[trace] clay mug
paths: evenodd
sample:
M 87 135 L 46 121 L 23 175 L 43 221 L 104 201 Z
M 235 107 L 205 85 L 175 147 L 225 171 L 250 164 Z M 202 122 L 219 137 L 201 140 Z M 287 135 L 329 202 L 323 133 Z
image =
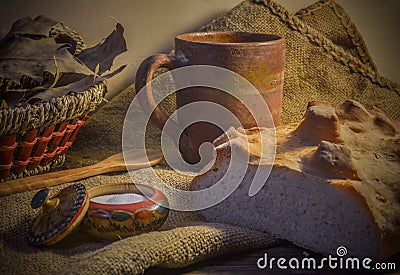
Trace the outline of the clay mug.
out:
M 181 67 L 195 65 L 209 65 L 221 67 L 232 71 L 246 78 L 258 91 L 268 106 L 275 126 L 279 125 L 281 117 L 282 99 L 284 76 L 285 39 L 276 35 L 259 33 L 231 32 L 201 32 L 197 33 L 187 33 L 176 36 L 174 55 L 159 54 L 151 56 L 144 60 L 137 71 L 135 88 L 138 93 L 146 84 L 150 83 L 156 70 L 162 67 L 172 70 Z M 231 95 L 209 87 L 189 87 L 176 92 L 176 104 L 178 109 L 187 104 L 202 101 L 207 101 L 219 104 L 226 108 L 236 116 L 245 128 L 250 128 L 256 126 L 253 116 L 249 112 L 247 108 Z M 199 146 L 205 142 L 211 142 L 226 130 L 207 122 L 195 122 L 184 129 L 179 139 L 179 149 L 184 159 L 191 164 L 200 162 Z M 146 87 L 146 96 L 139 102 L 145 110 L 154 110 L 151 118 L 161 130 L 169 118 L 156 104 L 152 93 L 151 84 Z M 174 133 L 179 131 L 179 125 L 175 125 Z M 266 127 L 272 125 L 257 125 Z M 178 123 L 180 119 L 178 115 Z

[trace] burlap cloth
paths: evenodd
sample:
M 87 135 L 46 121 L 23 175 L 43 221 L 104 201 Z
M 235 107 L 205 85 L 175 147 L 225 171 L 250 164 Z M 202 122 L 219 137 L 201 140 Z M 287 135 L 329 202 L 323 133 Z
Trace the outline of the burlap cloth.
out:
M 347 98 L 355 99 L 366 105 L 375 105 L 382 109 L 392 118 L 400 118 L 400 107 L 399 85 L 379 75 L 360 34 L 343 9 L 332 1 L 320 1 L 294 15 L 272 1 L 246 1 L 206 26 L 202 30 L 228 30 L 276 33 L 286 38 L 287 43 L 285 73 L 283 123 L 297 121 L 302 117 L 307 101 L 315 99 L 328 100 L 337 105 Z M 161 265 L 169 267 L 185 266 L 213 256 L 228 253 L 235 253 L 250 249 L 263 248 L 276 244 L 276 240 L 267 233 L 253 231 L 224 224 L 213 224 L 204 222 L 198 214 L 172 211 L 166 223 L 159 231 L 128 238 L 111 244 L 96 242 L 78 229 L 56 246 L 49 248 L 32 248 L 27 245 L 26 236 L 34 212 L 30 207 L 30 200 L 36 192 L 32 191 L 8 196 L 0 198 L 2 215 L 0 222 L 0 273 L 75 273 L 141 273 L 150 266 Z M 91 164 L 121 150 L 121 135 L 123 122 L 126 111 L 135 94 L 133 87 L 128 87 L 91 117 L 82 130 L 67 158 L 67 168 Z M 186 189 L 190 179 L 180 175 L 162 164 L 156 167 L 158 174 L 175 186 Z M 119 173 L 93 177 L 82 181 L 89 187 L 112 182 L 131 181 L 127 173 Z M 148 125 L 149 146 L 155 148 L 159 146 L 159 132 L 154 125 Z M 173 99 L 163 103 L 170 109 L 174 108 Z M 53 193 L 68 184 L 51 189 Z

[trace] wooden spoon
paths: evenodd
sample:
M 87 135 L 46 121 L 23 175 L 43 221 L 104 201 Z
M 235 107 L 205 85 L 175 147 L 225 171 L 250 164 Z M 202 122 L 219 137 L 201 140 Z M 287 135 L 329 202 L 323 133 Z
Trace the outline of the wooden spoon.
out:
M 93 165 L 89 166 L 43 174 L 18 179 L 4 182 L 0 182 L 0 196 L 42 188 L 57 185 L 82 179 L 92 176 L 110 172 L 123 171 L 129 169 L 137 169 L 152 166 L 160 162 L 163 158 L 161 152 L 154 150 L 146 150 L 147 158 L 146 157 L 142 150 L 132 150 L 125 152 L 125 154 L 131 162 L 129 163 L 125 163 L 122 152 L 112 156 L 111 156 Z

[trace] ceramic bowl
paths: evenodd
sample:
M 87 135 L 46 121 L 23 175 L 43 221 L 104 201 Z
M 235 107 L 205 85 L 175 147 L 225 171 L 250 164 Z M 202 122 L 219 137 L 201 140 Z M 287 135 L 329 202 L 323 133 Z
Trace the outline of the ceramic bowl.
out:
M 149 186 L 139 184 L 119 183 L 115 183 L 96 187 L 89 190 L 90 204 L 83 222 L 83 228 L 91 235 L 101 240 L 109 241 L 113 241 L 132 236 L 156 230 L 164 223 L 168 215 L 168 205 L 167 198 L 158 190 Z M 120 194 L 133 194 L 137 194 L 144 195 L 143 200 L 138 202 L 129 203 L 113 202 L 103 202 L 100 197 L 105 195 Z

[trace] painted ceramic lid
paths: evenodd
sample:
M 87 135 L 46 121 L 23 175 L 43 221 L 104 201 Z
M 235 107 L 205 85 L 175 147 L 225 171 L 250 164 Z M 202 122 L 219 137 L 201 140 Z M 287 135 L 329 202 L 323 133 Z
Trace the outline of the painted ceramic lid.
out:
M 32 198 L 31 206 L 35 209 L 41 207 L 41 208 L 37 216 L 33 220 L 29 234 L 28 239 L 29 244 L 37 246 L 45 246 L 54 244 L 58 242 L 68 235 L 83 219 L 89 206 L 88 192 L 83 184 L 73 184 L 63 189 L 57 194 L 51 197 L 49 189 L 47 188 L 41 190 Z

